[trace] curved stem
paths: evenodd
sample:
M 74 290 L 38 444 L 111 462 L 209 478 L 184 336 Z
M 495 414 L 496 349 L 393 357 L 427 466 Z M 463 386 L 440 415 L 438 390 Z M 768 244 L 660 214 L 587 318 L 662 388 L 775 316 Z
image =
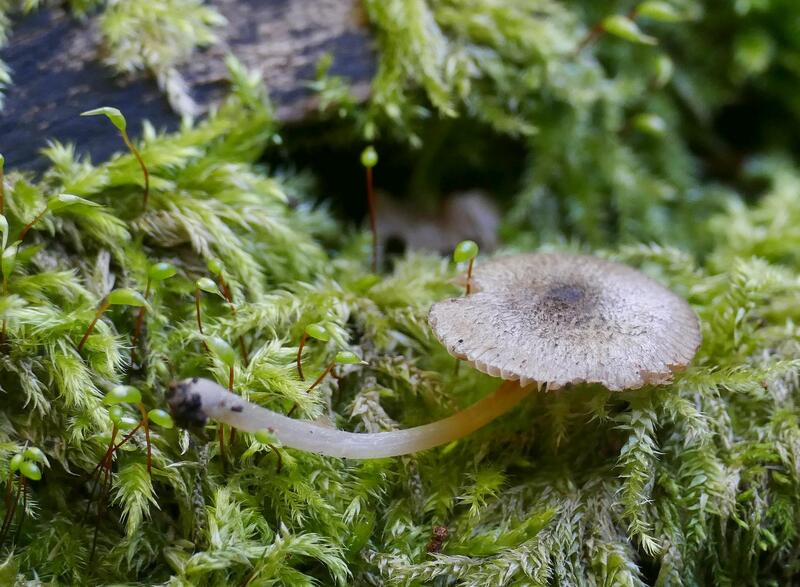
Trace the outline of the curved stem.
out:
M 335 361 L 332 361 L 326 368 L 312 384 L 308 389 L 306 393 L 309 393 L 324 380 L 325 377 L 331 372 L 335 365 Z
M 324 379 L 333 369 L 335 365 L 335 361 L 330 363 L 326 368 L 312 384 L 307 390 L 307 393 L 309 393 L 324 380 Z M 287 417 L 291 417 L 297 409 L 298 405 L 296 402 L 292 407 L 287 414 Z
M 108 302 L 104 299 L 97 311 L 94 318 L 88 327 L 82 338 L 79 343 L 77 348 L 80 353 L 87 340 L 89 336 L 92 332 L 96 324 L 105 311 L 107 310 L 109 306 Z
M 271 431 L 284 446 L 336 457 L 363 459 L 383 458 L 413 453 L 445 444 L 466 436 L 512 409 L 532 391 L 533 384 L 521 388 L 518 381 L 506 382 L 490 395 L 456 414 L 433 423 L 403 430 L 375 433 L 353 433 L 320 426 L 312 422 L 292 419 L 246 401 L 240 397 L 230 393 L 213 381 L 196 378 L 182 382 L 173 387 L 169 400 L 170 406 L 177 421 L 192 422 L 202 421 L 207 418 L 250 432 L 266 429 Z
M 221 272 L 219 275 L 219 287 L 223 294 L 223 296 L 229 305 L 233 316 L 236 317 L 236 308 L 233 302 L 232 294 L 230 289 Z M 244 366 L 247 367 L 249 363 L 249 354 L 242 335 L 241 334 L 238 338 L 240 349 L 242 355 Z
M 204 334 L 202 324 L 201 318 L 200 301 L 200 289 L 196 287 L 195 292 L 196 321 L 200 335 Z
M 474 257 L 470 259 L 468 267 L 467 277 L 465 290 L 467 295 L 471 294 L 472 280 L 472 276 L 474 265 Z
M 147 469 L 148 475 L 151 475 L 152 463 L 152 449 L 150 437 L 150 431 L 148 414 L 144 404 L 140 402 L 138 405 L 139 410 L 142 416 L 142 423 L 145 433 L 147 457 Z
M 132 353 L 132 362 L 136 355 L 136 347 L 142 330 L 145 313 L 145 306 L 140 306 L 135 323 L 132 339 L 132 348 L 131 352 Z M 151 285 L 151 280 L 148 276 L 144 297 L 146 301 L 149 296 Z
M 22 241 L 27 234 L 36 223 L 43 218 L 44 215 L 48 212 L 48 208 L 46 206 L 32 221 L 24 226 L 17 238 L 18 241 Z
M 296 360 L 297 369 L 299 377 L 301 381 L 305 381 L 305 378 L 302 367 L 302 354 L 305 345 L 309 336 L 304 332 L 302 336 L 299 344 L 298 349 Z
M 147 211 L 149 196 L 149 172 L 138 150 L 131 141 L 126 131 L 122 130 L 121 134 L 124 142 L 137 161 L 143 173 L 144 177 L 143 209 L 143 211 Z
M 378 269 L 378 240 L 376 214 L 376 206 L 373 187 L 373 176 L 371 167 L 366 167 L 366 183 L 368 203 L 370 227 L 372 234 L 372 269 L 373 273 L 377 273 Z

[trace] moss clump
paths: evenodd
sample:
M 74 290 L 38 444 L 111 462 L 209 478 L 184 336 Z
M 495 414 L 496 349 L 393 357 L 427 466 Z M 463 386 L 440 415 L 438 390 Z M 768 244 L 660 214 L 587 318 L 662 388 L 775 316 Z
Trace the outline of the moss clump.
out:
M 248 435 L 200 438 L 156 424 L 151 427 L 152 475 L 148 475 L 144 433 L 138 432 L 115 455 L 108 494 L 92 493 L 91 472 L 106 452 L 114 425 L 102 395 L 120 384 L 137 386 L 147 409 L 160 407 L 172 379 L 206 375 L 227 386 L 232 356 L 235 391 L 276 410 L 329 419 L 342 428 L 373 431 L 426 423 L 486 394 L 496 383 L 464 366 L 458 371 L 427 328 L 425 316 L 432 302 L 461 292 L 449 282 L 456 269 L 435 255 L 408 254 L 380 277 L 370 273 L 369 235 L 345 231 L 312 199 L 316 192 L 303 175 L 265 169 L 258 161 L 276 143 L 277 131 L 259 81 L 232 63 L 233 95 L 208 118 L 166 135 L 146 126 L 137 144 L 150 173 L 150 203 L 142 213 L 143 177 L 136 158 L 126 153 L 98 165 L 78 156 L 74 146 L 52 143 L 44 152 L 52 164 L 41 178 L 5 169 L 2 321 L 0 472 L 16 489 L 25 446 L 42 449 L 41 480 L 28 479 L 24 516 L 17 510 L 4 539 L 3 582 L 43 581 L 58 584 L 132 583 L 186 585 L 270 584 L 692 584 L 791 583 L 798 570 L 800 501 L 798 234 L 800 174 L 791 160 L 772 154 L 712 175 L 733 148 L 741 148 L 714 119 L 731 97 L 749 92 L 776 105 L 795 129 L 794 99 L 778 82 L 791 67 L 797 39 L 776 35 L 767 53 L 756 55 L 758 30 L 779 31 L 800 9 L 790 2 L 736 3 L 733 9 L 675 1 L 686 23 L 638 23 L 661 44 L 650 47 L 602 35 L 576 53 L 595 23 L 609 16 L 593 3 L 392 0 L 365 4 L 381 48 L 372 102 L 356 108 L 335 80 L 320 79 L 325 105 L 340 104 L 353 136 L 418 145 L 420 159 L 443 156 L 463 123 L 512 136 L 529 159 L 505 228 L 509 246 L 591 250 L 642 269 L 688 299 L 701 317 L 704 341 L 695 362 L 673 385 L 618 394 L 587 386 L 534 397 L 501 422 L 449 447 L 405 458 L 364 462 L 342 461 L 283 449 Z M 111 306 L 78 352 L 78 342 L 112 288 L 144 293 L 156 263 L 170 263 L 178 273 L 150 288 L 140 335 L 133 339 L 139 308 Z M 307 326 L 319 322 L 331 336 L 306 347 L 302 366 L 309 380 L 323 371 L 337 351 L 354 350 L 370 365 L 341 368 L 309 393 L 296 368 L 297 347 Z M 51 208 L 17 246 L 15 236 L 59 194 L 72 194 L 93 203 Z M 427 142 L 426 116 L 454 119 L 438 147 Z M 785 134 L 749 143 L 748 155 L 781 150 Z M 220 296 L 203 290 L 195 307 L 196 282 L 203 277 L 217 284 Z M 627 125 L 643 113 L 657 114 L 666 126 L 642 123 Z M 205 335 L 225 352 L 209 352 L 197 326 L 198 307 Z M 709 30 L 729 34 L 731 44 L 715 44 Z M 492 166 L 490 155 L 467 160 L 472 167 Z M 138 417 L 123 406 L 116 419 Z

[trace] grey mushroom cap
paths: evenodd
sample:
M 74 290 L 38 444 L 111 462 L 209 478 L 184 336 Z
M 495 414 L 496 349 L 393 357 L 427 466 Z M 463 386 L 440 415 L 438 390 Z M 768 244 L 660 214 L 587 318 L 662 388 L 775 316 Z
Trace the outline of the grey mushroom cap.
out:
M 437 336 L 451 354 L 469 363 L 482 372 L 508 380 L 519 380 L 523 386 L 535 381 L 552 389 L 575 383 L 600 383 L 610 390 L 634 389 L 646 385 L 670 383 L 673 373 L 686 367 L 694 356 L 702 340 L 697 317 L 686 301 L 639 271 L 624 265 L 589 256 L 560 253 L 534 253 L 501 257 L 479 265 L 473 275 L 472 295 L 436 302 L 429 313 L 429 322 Z

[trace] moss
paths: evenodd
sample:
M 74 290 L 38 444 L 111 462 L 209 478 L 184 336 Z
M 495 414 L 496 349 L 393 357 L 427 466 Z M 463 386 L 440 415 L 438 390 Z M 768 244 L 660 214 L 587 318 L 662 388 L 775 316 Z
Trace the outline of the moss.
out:
M 226 340 L 236 351 L 235 390 L 264 405 L 357 430 L 389 429 L 428 422 L 486 394 L 496 383 L 464 366 L 455 374 L 452 359 L 433 338 L 424 319 L 431 302 L 459 292 L 450 282 L 456 269 L 437 256 L 409 253 L 378 278 L 370 274 L 369 237 L 346 229 L 313 201 L 318 195 L 305 175 L 267 169 L 258 162 L 275 147 L 278 130 L 258 80 L 231 62 L 234 86 L 230 99 L 206 119 L 167 135 L 146 127 L 138 146 L 151 174 L 150 207 L 142 214 L 142 175 L 136 160 L 126 152 L 99 164 L 77 156 L 75 146 L 52 143 L 45 152 L 52 165 L 39 179 L 6 168 L 4 203 L 10 241 L 57 193 L 73 193 L 99 206 L 74 205 L 44 216 L 20 245 L 0 306 L 5 332 L 0 360 L 0 469 L 4 482 L 12 476 L 10 460 L 28 444 L 46 453 L 42 480 L 28 482 L 26 515 L 13 517 L 0 570 L 5 583 L 226 585 L 249 584 L 745 584 L 789 584 L 797 573 L 800 475 L 798 277 L 800 173 L 790 158 L 779 155 L 785 136 L 750 146 L 747 166 L 715 172 L 734 146 L 724 128 L 711 123 L 734 97 L 750 92 L 779 106 L 795 129 L 794 99 L 778 82 L 790 69 L 797 39 L 776 36 L 774 49 L 756 63 L 738 43 L 719 44 L 702 33 L 723 31 L 736 40 L 755 26 L 770 30 L 800 13 L 791 2 L 736 3 L 736 8 L 675 2 L 696 20 L 674 24 L 638 23 L 661 43 L 651 48 L 604 36 L 575 53 L 593 25 L 608 14 L 593 3 L 392 0 L 364 4 L 379 42 L 381 60 L 372 100 L 362 107 L 349 100 L 341 83 L 319 76 L 325 114 L 342 102 L 353 153 L 364 137 L 398 144 L 424 160 L 427 118 L 451 118 L 456 138 L 461 125 L 489 127 L 519 144 L 529 160 L 505 228 L 508 247 L 587 249 L 640 268 L 688 299 L 702 319 L 704 342 L 693 365 L 669 386 L 615 394 L 589 385 L 534 397 L 515 413 L 453 446 L 408 457 L 370 462 L 343 461 L 267 446 L 240 432 L 222 455 L 213 430 L 204 438 L 154 425 L 151 431 L 153 470 L 148 476 L 144 435 L 137 432 L 115 458 L 108 495 L 93 494 L 89 475 L 105 452 L 113 426 L 101 396 L 117 384 L 137 385 L 147 408 L 162 406 L 171 379 L 203 375 L 228 384 L 228 366 L 205 349 L 195 321 L 195 280 L 213 276 L 207 261 L 219 259 L 236 311 L 220 296 L 201 294 L 200 309 L 205 333 Z M 148 267 L 156 262 L 174 263 L 179 273 L 151 288 L 141 337 L 131 349 L 137 309 L 115 305 L 101 318 L 81 353 L 76 347 L 102 299 L 113 287 L 146 290 Z M 308 393 L 293 364 L 304 326 L 322 320 L 331 324 L 332 340 L 308 345 L 303 367 L 310 378 L 321 372 L 337 349 L 357 349 L 370 367 L 349 367 Z M 667 129 L 653 135 L 628 124 L 644 111 L 659 115 Z M 669 52 L 674 65 L 673 81 L 660 80 L 659 59 Z M 492 149 L 482 149 L 469 166 L 492 167 Z

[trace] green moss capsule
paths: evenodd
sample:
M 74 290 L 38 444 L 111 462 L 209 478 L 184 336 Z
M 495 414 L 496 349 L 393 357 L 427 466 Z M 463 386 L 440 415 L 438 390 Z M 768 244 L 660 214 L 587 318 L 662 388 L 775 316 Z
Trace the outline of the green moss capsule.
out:
M 114 424 L 121 430 L 128 430 L 132 429 L 138 425 L 139 420 L 128 412 L 120 405 L 114 405 L 109 410 L 109 417 Z
M 27 460 L 41 463 L 45 463 L 47 461 L 46 456 L 42 450 L 37 447 L 31 446 L 33 447 L 27 447 L 23 452 L 23 458 Z
M 170 429 L 174 427 L 174 422 L 170 414 L 166 411 L 159 408 L 149 410 L 148 415 L 149 420 L 160 426 L 164 428 Z
M 460 263 L 468 261 L 475 258 L 479 252 L 479 248 L 477 243 L 471 240 L 466 240 L 459 243 L 454 249 L 453 258 L 456 263 Z
M 377 152 L 374 147 L 370 145 L 362 151 L 360 159 L 361 159 L 361 164 L 366 168 L 371 168 L 375 166 L 378 162 L 378 156 Z
M 60 194 L 47 201 L 47 208 L 49 211 L 54 212 L 77 205 L 82 205 L 92 207 L 97 207 L 99 204 L 83 198 L 70 194 Z
M 654 37 L 644 34 L 639 28 L 633 20 L 623 15 L 613 15 L 605 18 L 602 22 L 603 29 L 607 32 L 630 42 L 645 44 L 656 44 L 656 40 Z
M 106 405 L 110 405 L 122 403 L 128 403 L 137 404 L 141 402 L 141 393 L 137 388 L 132 386 L 121 385 L 114 388 L 106 394 L 103 401 Z
M 15 454 L 11 459 L 9 464 L 10 470 L 13 473 L 19 470 L 21 465 L 25 460 L 22 454 Z
M 210 258 L 207 262 L 207 267 L 210 273 L 214 275 L 218 275 L 222 272 L 223 268 L 222 264 L 220 260 L 215 258 Z
M 639 16 L 660 22 L 673 23 L 682 21 L 684 18 L 673 6 L 666 2 L 655 0 L 648 0 L 636 6 L 636 12 Z
M 106 116 L 117 129 L 123 133 L 126 129 L 126 119 L 119 109 L 111 107 L 102 107 L 83 112 L 80 116 L 95 116 L 102 115 Z
M 641 132 L 653 136 L 661 136 L 667 131 L 667 124 L 660 116 L 649 113 L 640 113 L 634 117 L 633 122 L 634 127 Z
M 172 277 L 178 272 L 175 266 L 167 262 L 160 262 L 151 266 L 148 271 L 148 276 L 150 280 L 156 282 L 163 281 Z
M 321 341 L 326 342 L 330 340 L 330 334 L 326 328 L 325 323 L 313 323 L 306 326 L 305 332 L 308 336 Z
M 235 364 L 236 356 L 235 352 L 231 346 L 226 341 L 219 337 L 213 336 L 208 336 L 205 340 L 209 348 L 226 366 L 231 367 Z
M 195 283 L 197 288 L 208 293 L 215 294 L 219 294 L 219 290 L 215 282 L 208 278 L 204 277 L 198 279 Z
M 29 461 L 23 461 L 20 465 L 19 470 L 22 475 L 31 480 L 36 481 L 40 480 L 42 478 L 42 474 L 41 470 L 37 464 L 33 462 Z
M 335 357 L 335 362 L 342 364 L 366 364 L 360 357 L 351 351 L 339 351 Z
M 127 288 L 120 288 L 109 293 L 106 300 L 109 305 L 125 305 L 137 307 L 141 307 L 146 306 L 146 302 L 142 294 L 134 290 Z

